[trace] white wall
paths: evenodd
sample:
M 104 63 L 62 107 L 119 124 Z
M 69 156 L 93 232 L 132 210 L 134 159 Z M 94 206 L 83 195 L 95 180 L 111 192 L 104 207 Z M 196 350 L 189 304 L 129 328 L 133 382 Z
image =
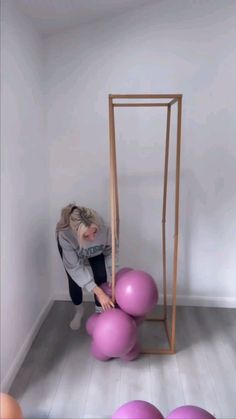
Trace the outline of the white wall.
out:
M 236 151 L 235 134 L 236 122 L 235 118 L 236 30 L 235 20 L 236 6 L 234 1 L 215 0 L 211 1 L 167 0 L 113 19 L 83 26 L 48 38 L 48 131 L 51 144 L 51 177 L 52 181 L 51 230 L 53 231 L 61 206 L 73 200 L 85 205 L 94 207 L 108 218 L 109 214 L 108 195 L 108 118 L 107 93 L 183 93 L 183 140 L 182 157 L 179 284 L 178 289 L 179 301 L 200 304 L 236 306 L 235 257 L 236 206 L 235 183 L 235 163 Z M 162 152 L 161 142 L 165 115 L 147 111 L 133 110 L 126 113 L 119 113 L 117 131 L 119 146 L 126 150 L 121 157 L 118 150 L 121 197 L 121 264 L 147 269 L 160 279 L 161 184 Z M 66 279 L 53 240 L 52 244 L 53 284 L 55 295 L 68 293 Z M 168 228 L 168 256 L 172 253 L 173 235 Z M 173 185 L 173 167 L 171 167 L 171 185 Z M 172 201 L 169 206 L 169 212 L 174 209 Z
M 48 146 L 46 136 L 44 97 L 44 81 L 43 44 L 31 25 L 28 21 L 17 9 L 17 4 L 7 0 L 2 3 L 2 95 L 1 99 L 2 111 L 1 146 L 2 150 L 1 173 L 1 201 L 2 205 L 1 222 L 1 254 L 2 258 L 1 269 L 1 384 L 3 389 L 7 390 L 31 342 L 42 315 L 51 297 L 49 270 L 49 242 L 48 238 L 49 200 L 49 175 Z

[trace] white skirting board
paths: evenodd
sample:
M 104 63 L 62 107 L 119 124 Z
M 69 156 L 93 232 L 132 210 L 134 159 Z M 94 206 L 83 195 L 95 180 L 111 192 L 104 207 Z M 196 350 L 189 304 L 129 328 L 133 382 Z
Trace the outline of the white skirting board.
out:
M 204 296 L 190 296 L 178 295 L 177 298 L 177 305 L 186 306 L 190 306 L 209 307 L 230 308 L 236 308 L 236 297 L 232 297 Z M 171 302 L 170 296 L 167 301 Z
M 177 295 L 177 305 L 184 306 L 191 306 L 208 307 L 231 308 L 236 308 L 236 297 L 223 297 L 211 296 L 213 297 L 207 296 L 197 296 Z M 54 294 L 54 300 L 65 301 L 70 301 L 70 297 L 67 291 Z M 84 301 L 94 301 L 93 296 L 89 293 L 84 292 Z M 162 294 L 159 297 L 159 303 L 162 304 L 163 298 Z M 169 294 L 167 298 L 169 304 L 171 304 L 171 297 Z
M 71 301 L 71 299 L 68 291 L 63 291 L 55 293 L 54 292 L 53 298 L 54 296 L 54 301 Z M 83 291 L 83 301 L 87 302 L 91 302 L 95 300 L 94 299 L 93 294 L 88 292 L 84 290 Z
M 33 342 L 39 330 L 47 315 L 51 308 L 54 301 L 50 300 L 45 304 L 40 313 L 34 324 L 28 334 L 28 335 L 20 349 L 16 357 L 9 370 L 4 378 L 1 383 L 1 392 L 8 392 L 10 387 L 16 376 L 16 375 L 20 368 Z

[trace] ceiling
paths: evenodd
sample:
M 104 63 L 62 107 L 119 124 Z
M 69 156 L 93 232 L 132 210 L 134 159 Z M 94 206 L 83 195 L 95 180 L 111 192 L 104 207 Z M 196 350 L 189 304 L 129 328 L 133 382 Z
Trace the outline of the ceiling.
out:
M 161 0 L 17 0 L 17 4 L 25 14 L 29 16 L 33 20 L 34 24 L 41 34 L 46 35 L 51 35 L 61 30 L 77 25 L 92 22 L 103 18 L 108 19 L 118 14 L 125 13 L 126 11 L 133 10 Z

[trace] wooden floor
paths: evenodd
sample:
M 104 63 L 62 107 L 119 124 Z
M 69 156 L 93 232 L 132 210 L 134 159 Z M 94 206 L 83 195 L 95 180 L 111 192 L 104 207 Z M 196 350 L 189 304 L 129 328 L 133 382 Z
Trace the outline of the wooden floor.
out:
M 178 307 L 177 312 L 177 355 L 142 355 L 138 360 L 127 363 L 117 359 L 107 362 L 99 362 L 90 356 L 90 339 L 85 330 L 85 320 L 80 331 L 74 332 L 67 326 L 73 314 L 73 308 L 70 302 L 55 302 L 32 346 L 10 390 L 10 394 L 16 397 L 22 406 L 25 419 L 53 418 L 58 419 L 103 418 L 111 418 L 112 413 L 122 404 L 133 399 L 139 399 L 151 402 L 165 415 L 179 405 L 190 404 L 201 406 L 219 418 L 236 419 L 236 309 L 203 308 L 197 307 Z M 157 329 L 156 323 L 145 322 L 141 334 L 146 344 L 150 333 L 150 341 L 156 336 L 157 341 L 163 339 L 162 332 Z M 93 310 L 93 303 L 86 303 L 86 319 Z

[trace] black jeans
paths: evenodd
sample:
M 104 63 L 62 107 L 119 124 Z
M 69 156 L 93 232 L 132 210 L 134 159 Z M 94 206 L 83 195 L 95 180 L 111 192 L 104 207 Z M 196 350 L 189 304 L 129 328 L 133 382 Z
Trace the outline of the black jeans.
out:
M 105 263 L 105 259 L 103 254 L 100 254 L 100 255 L 92 257 L 93 258 L 88 258 L 89 263 L 93 272 L 94 279 L 95 283 L 99 286 L 103 283 L 107 282 L 107 276 Z M 76 305 L 78 305 L 82 303 L 83 299 L 83 295 L 82 288 L 73 280 L 69 274 L 65 269 L 68 279 L 69 288 L 69 292 L 72 302 Z M 63 261 L 63 250 L 60 244 L 58 239 L 57 238 L 57 243 L 59 252 L 62 259 Z M 95 302 L 97 306 L 101 306 L 101 305 L 96 297 L 97 296 L 94 296 Z

